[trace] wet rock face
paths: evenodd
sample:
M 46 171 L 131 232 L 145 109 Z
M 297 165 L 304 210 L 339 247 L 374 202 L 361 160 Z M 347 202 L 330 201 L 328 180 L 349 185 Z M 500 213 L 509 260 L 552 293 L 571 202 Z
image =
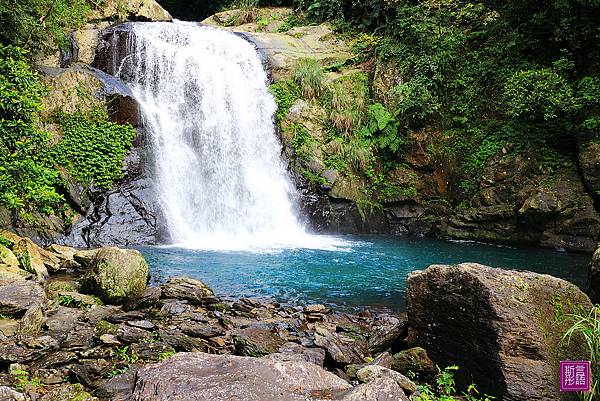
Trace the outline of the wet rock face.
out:
M 576 399 L 566 393 L 560 393 L 558 388 L 559 360 L 584 358 L 583 345 L 575 337 L 568 346 L 560 341 L 568 326 L 564 317 L 580 306 L 586 310 L 591 307 L 590 299 L 572 284 L 549 276 L 526 272 L 506 271 L 470 263 L 453 266 L 434 265 L 423 271 L 414 272 L 409 275 L 407 294 L 407 309 L 409 320 L 409 345 L 423 347 L 438 366 L 459 365 L 458 381 L 462 386 L 476 381 L 479 390 L 505 401 L 538 400 L 550 401 Z
M 210 401 L 224 399 L 234 399 L 240 401 L 258 401 L 269 400 L 292 401 L 303 401 L 320 395 L 340 393 L 352 387 L 347 382 L 312 363 L 304 362 L 281 362 L 268 359 L 196 353 L 181 353 L 161 363 L 141 369 L 138 373 L 131 400 L 140 401 L 152 398 L 161 399 L 189 399 Z
M 150 245 L 158 243 L 168 238 L 166 227 L 159 221 L 161 214 L 157 205 L 155 191 L 149 179 L 134 175 L 135 171 L 131 171 L 132 175 L 127 177 L 123 183 L 106 193 L 99 196 L 88 211 L 86 216 L 75 225 L 65 242 L 70 245 L 82 247 L 96 247 L 110 245 L 126 247 L 136 245 Z M 133 154 L 127 158 L 126 163 L 134 158 Z

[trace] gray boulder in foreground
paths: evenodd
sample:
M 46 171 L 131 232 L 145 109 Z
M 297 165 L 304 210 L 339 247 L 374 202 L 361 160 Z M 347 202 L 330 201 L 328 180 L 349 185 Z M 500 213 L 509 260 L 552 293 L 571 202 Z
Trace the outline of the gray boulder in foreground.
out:
M 574 336 L 569 343 L 560 341 L 571 322 L 568 314 L 581 310 L 587 313 L 591 307 L 589 298 L 573 284 L 551 276 L 528 272 L 497 269 L 474 263 L 464 263 L 456 266 L 432 265 L 428 269 L 411 273 L 408 278 L 407 309 L 409 324 L 408 345 L 423 347 L 438 366 L 458 365 L 457 382 L 464 386 L 475 382 L 482 393 L 496 396 L 496 400 L 511 401 L 559 401 L 578 399 L 574 393 L 560 393 L 559 388 L 559 360 L 585 359 L 587 352 L 580 338 Z
M 180 353 L 162 362 L 145 367 L 138 371 L 131 401 L 185 400 L 204 401 L 300 401 L 330 399 L 337 395 L 347 392 L 351 387 L 347 382 L 313 363 L 296 361 L 282 362 L 267 358 L 242 357 L 227 355 L 217 355 L 195 352 L 193 353 Z

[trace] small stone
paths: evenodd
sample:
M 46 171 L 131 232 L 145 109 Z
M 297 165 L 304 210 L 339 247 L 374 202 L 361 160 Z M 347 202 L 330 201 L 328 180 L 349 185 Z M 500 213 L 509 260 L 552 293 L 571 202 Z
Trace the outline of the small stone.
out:
M 159 304 L 162 292 L 160 287 L 148 287 L 140 297 L 129 301 L 124 305 L 123 304 L 123 309 L 128 311 L 135 310 L 146 309 L 154 307 Z
M 372 380 L 367 383 L 361 384 L 355 387 L 341 398 L 341 401 L 381 401 L 385 400 L 394 401 L 409 401 L 409 399 L 406 395 L 403 390 L 392 378 L 386 377 L 379 377 Z
M 251 327 L 253 326 L 238 330 L 234 333 L 233 338 L 236 350 L 236 354 L 244 356 L 262 356 L 278 352 L 280 346 L 284 344 L 284 340 L 275 334 L 272 330 L 260 327 Z
M 228 344 L 227 343 L 224 338 L 220 337 L 213 337 L 209 340 L 213 343 L 219 347 L 224 347 Z
M 99 339 L 105 344 L 108 345 L 122 345 L 122 342 L 118 340 L 117 336 L 116 336 L 112 334 L 102 334 Z
M 219 336 L 225 334 L 225 330 L 221 327 L 216 324 L 205 323 L 199 322 L 187 322 L 179 326 L 184 333 L 193 337 L 208 338 Z
M 177 330 L 159 330 L 160 338 L 166 343 L 173 347 L 175 350 L 180 351 L 192 352 L 197 351 L 205 352 L 207 349 L 207 345 L 205 341 L 201 339 L 187 336 L 181 332 Z
M 304 312 L 307 313 L 326 313 L 330 310 L 321 304 L 313 304 L 305 307 Z
M 118 330 L 116 335 L 119 340 L 128 343 L 136 343 L 142 341 L 146 341 L 151 339 L 151 334 L 147 331 L 143 329 L 138 328 L 125 325 L 122 325 Z
M 190 305 L 187 304 L 182 301 L 172 299 L 164 302 L 160 312 L 165 316 L 176 315 L 181 314 L 191 309 Z
M 426 351 L 420 347 L 414 347 L 407 350 L 405 350 L 393 355 L 392 359 L 391 368 L 396 371 L 405 375 L 411 372 L 417 376 L 421 380 L 427 382 L 432 382 L 438 372 L 435 365 L 428 356 Z
M 74 260 L 84 267 L 88 267 L 89 266 L 99 250 L 100 249 L 93 249 L 89 250 L 82 250 L 75 252 L 73 256 Z
M 126 312 L 116 313 L 109 316 L 105 319 L 112 323 L 121 323 L 138 320 L 143 320 L 144 316 L 143 312 L 137 311 Z
M 384 367 L 376 365 L 368 365 L 356 372 L 356 376 L 360 382 L 365 383 L 377 378 L 385 378 L 385 377 L 393 379 L 402 389 L 412 394 L 417 390 L 416 384 L 400 373 Z
M 202 305 L 215 303 L 219 302 L 213 291 L 205 284 L 199 280 L 183 277 L 175 277 L 169 279 L 166 284 L 162 286 L 162 294 L 163 298 L 171 298 L 190 301 L 189 302 L 194 305 Z
M 68 377 L 68 369 L 38 369 L 35 373 L 35 377 L 43 383 L 47 385 L 52 385 L 61 383 L 65 381 Z
M 131 345 L 131 349 L 142 361 L 157 361 L 164 358 L 168 355 L 174 354 L 175 351 L 173 347 L 163 342 L 158 342 L 154 343 L 140 343 Z
M 42 286 L 32 281 L 17 281 L 9 283 L 0 282 L 0 314 L 13 315 L 18 315 L 23 314 L 34 305 L 44 305 L 46 302 L 46 296 Z
M 147 330 L 152 330 L 156 328 L 156 326 L 151 322 L 147 320 L 140 320 L 138 321 L 129 321 L 126 323 L 130 326 L 139 328 Z
M 392 348 L 406 337 L 408 330 L 408 321 L 405 320 L 393 325 L 378 327 L 372 334 L 368 342 L 368 348 L 371 353 L 380 353 Z
M 6 386 L 0 386 L 0 400 L 7 401 L 25 401 L 26 399 L 25 395 L 14 390 Z

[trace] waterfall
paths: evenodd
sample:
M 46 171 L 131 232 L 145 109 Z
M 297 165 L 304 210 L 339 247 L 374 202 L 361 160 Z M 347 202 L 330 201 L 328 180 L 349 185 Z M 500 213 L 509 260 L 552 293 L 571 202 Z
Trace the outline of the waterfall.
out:
M 276 105 L 268 89 L 268 79 L 254 45 L 230 32 L 183 22 L 169 23 L 133 23 L 126 56 L 115 73 L 130 86 L 141 107 L 144 127 L 150 139 L 155 163 L 153 177 L 173 242 L 178 245 L 198 249 L 240 249 L 296 246 L 323 247 L 324 241 L 306 233 L 294 212 L 295 190 L 281 157 L 281 146 L 276 135 L 273 120 Z

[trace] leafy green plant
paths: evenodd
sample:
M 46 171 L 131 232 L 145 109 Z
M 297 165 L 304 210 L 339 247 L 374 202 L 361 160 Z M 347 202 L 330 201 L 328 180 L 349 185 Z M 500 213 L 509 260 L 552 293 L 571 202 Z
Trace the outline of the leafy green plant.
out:
M 115 347 L 116 353 L 117 358 L 122 361 L 128 364 L 134 364 L 138 362 L 139 360 L 139 356 L 132 350 L 131 350 L 129 346 L 124 346 L 118 347 L 119 346 Z
M 70 295 L 59 295 L 54 301 L 56 304 L 67 307 L 83 309 L 89 308 L 90 306 L 85 303 L 81 301 L 76 299 Z
M 39 379 L 30 378 L 30 373 L 27 371 L 18 369 L 10 370 L 10 374 L 16 381 L 14 385 L 17 389 L 22 391 L 25 390 L 29 390 L 45 386 Z
M 175 355 L 177 353 L 173 350 L 169 350 L 169 351 L 162 352 L 158 355 L 158 359 L 159 361 L 163 361 Z
M 129 125 L 122 125 L 111 122 L 105 111 L 98 108 L 86 114 L 78 112 L 71 114 L 59 113 L 56 118 L 63 128 L 64 134 L 63 139 L 52 148 L 52 154 L 57 163 L 63 166 L 81 183 L 87 186 L 92 184 L 101 188 L 109 188 L 115 180 L 122 178 L 123 174 L 123 162 L 135 136 L 135 130 Z
M 18 213 L 28 220 L 34 212 L 51 213 L 59 210 L 64 198 L 56 192 L 55 187 L 58 181 L 58 174 L 52 167 L 47 151 L 50 135 L 39 130 L 36 125 L 36 113 L 42 109 L 41 97 L 46 93 L 46 89 L 41 83 L 37 73 L 31 68 L 26 58 L 27 52 L 17 47 L 0 45 L 0 205 Z
M 586 314 L 571 314 L 566 317 L 572 319 L 573 323 L 564 335 L 563 340 L 570 342 L 573 336 L 582 336 L 585 342 L 592 368 L 591 387 L 591 391 L 586 393 L 580 393 L 580 399 L 587 401 L 594 401 L 600 394 L 600 305 L 596 305 Z
M 290 109 L 293 104 L 300 96 L 300 88 L 294 81 L 281 81 L 270 85 L 270 93 L 274 96 L 277 107 L 275 118 L 276 122 L 281 122 L 289 112 Z
M 300 87 L 302 95 L 306 98 L 318 98 L 321 94 L 323 90 L 323 82 L 324 76 L 321 64 L 317 60 L 311 59 L 302 59 L 299 63 L 294 72 L 294 80 Z
M 436 385 L 433 389 L 430 385 L 423 385 L 419 386 L 420 394 L 412 399 L 416 401 L 459 401 L 463 399 L 467 401 L 490 401 L 494 399 L 494 397 L 486 395 L 480 396 L 475 384 L 471 384 L 467 389 L 467 391 L 462 393 L 462 397 L 456 394 L 456 384 L 454 378 L 454 372 L 458 370 L 458 366 L 453 365 L 447 367 L 443 370 L 438 368 L 439 372 L 436 381 Z
M 55 45 L 65 48 L 69 45 L 67 36 L 70 31 L 84 25 L 87 17 L 94 8 L 103 6 L 103 1 L 85 0 L 0 0 L 0 38 L 2 43 L 8 43 L 35 50 L 47 50 Z
M 554 71 L 549 69 L 541 69 L 537 70 L 528 70 L 516 72 L 513 76 L 509 78 L 504 87 L 503 96 L 507 105 L 507 115 L 515 117 L 522 117 L 534 119 L 550 120 L 571 112 L 577 108 L 577 103 L 572 88 L 564 78 Z
M 126 366 L 122 367 L 119 367 L 115 364 L 113 364 L 111 370 L 108 372 L 107 377 L 109 379 L 127 372 L 130 369 Z
M 3 246 L 10 249 L 11 246 L 12 248 L 12 241 L 11 241 L 7 239 L 3 236 L 0 233 L 0 246 Z

